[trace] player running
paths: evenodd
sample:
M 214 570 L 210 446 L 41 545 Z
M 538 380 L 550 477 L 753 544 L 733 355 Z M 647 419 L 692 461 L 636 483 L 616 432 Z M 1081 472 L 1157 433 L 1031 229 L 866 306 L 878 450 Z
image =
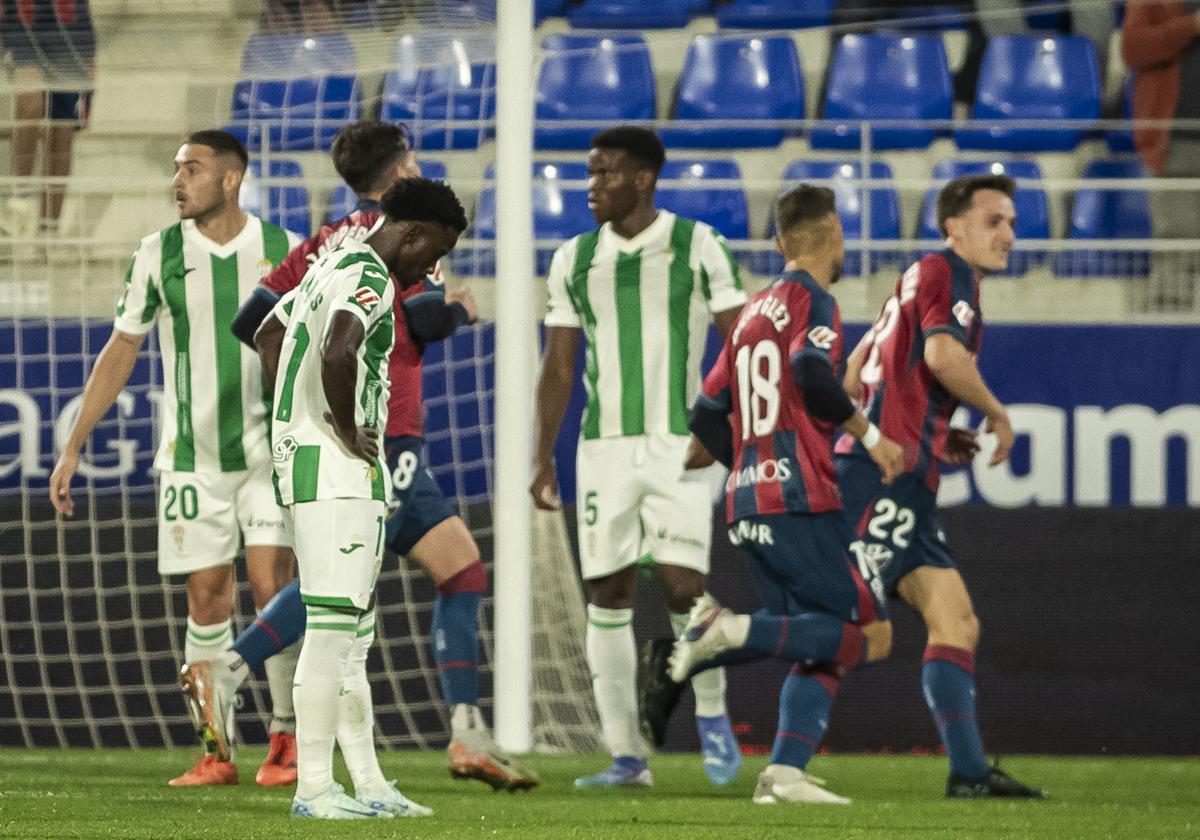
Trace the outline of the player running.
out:
M 300 590 L 307 614 L 304 640 L 296 671 L 294 694 L 297 718 L 298 780 L 291 811 L 294 817 L 341 819 L 428 815 L 431 811 L 408 800 L 382 774 L 374 750 L 374 723 L 365 663 L 375 630 L 374 589 L 382 561 L 390 478 L 378 450 L 378 440 L 387 428 L 390 386 L 387 362 L 395 337 L 393 302 L 396 289 L 416 285 L 453 246 L 466 226 L 465 213 L 449 186 L 424 179 L 402 179 L 381 197 L 382 218 L 362 242 L 350 238 L 315 261 L 298 287 L 281 298 L 255 337 L 274 396 L 271 424 L 272 453 L 278 493 L 292 513 L 295 549 L 300 571 Z M 355 799 L 333 782 L 332 763 L 335 738 L 354 783 Z
M 418 561 L 437 585 L 431 636 L 445 703 L 450 707 L 451 737 L 448 749 L 450 774 L 457 779 L 478 779 L 497 789 L 528 789 L 537 785 L 537 775 L 516 763 L 495 745 L 478 706 L 478 607 L 488 583 L 478 548 L 463 520 L 453 511 L 423 462 L 422 360 L 425 346 L 452 334 L 459 326 L 476 321 L 475 301 L 467 289 L 446 296 L 440 283 L 428 280 L 396 291 L 394 310 L 395 342 L 388 364 L 393 394 L 389 408 L 385 453 L 393 484 L 393 511 L 387 521 L 387 546 Z M 335 138 L 331 151 L 335 168 L 360 199 L 356 211 L 320 231 L 289 254 L 286 260 L 258 286 L 235 320 L 235 332 L 247 342 L 280 295 L 296 287 L 311 264 L 330 249 L 348 240 L 362 241 L 380 221 L 379 199 L 399 179 L 421 174 L 403 127 L 388 123 L 360 122 L 345 126 Z M 303 633 L 305 615 L 296 584 L 284 590 L 237 640 L 213 670 L 217 704 L 230 706 L 239 685 L 282 647 L 292 643 Z M 294 754 L 272 752 L 274 762 L 294 765 Z
M 924 693 L 950 761 L 947 797 L 1045 797 L 1044 791 L 1022 785 L 986 761 L 975 713 L 974 659 L 980 628 L 968 592 L 951 556 L 935 509 L 941 462 L 956 466 L 968 463 L 980 449 L 973 431 L 949 429 L 949 421 L 961 400 L 979 410 L 986 418 L 985 429 L 997 438 L 990 466 L 1006 461 L 1015 439 L 1005 408 L 986 385 L 975 364 L 983 332 L 979 284 L 986 273 L 1004 270 L 1014 238 L 1014 182 L 1005 175 L 963 177 L 950 182 L 937 197 L 938 223 L 948 248 L 922 258 L 903 274 L 874 325 L 854 351 L 847 366 L 846 388 L 862 397 L 867 417 L 905 448 L 904 473 L 887 486 L 860 443 L 845 435 L 837 443 L 836 464 L 847 520 L 859 537 L 852 546 L 862 573 L 879 597 L 898 596 L 920 613 L 929 631 L 922 675 Z
M 172 186 L 181 221 L 143 239 L 127 272 L 124 292 L 117 305 L 114 329 L 85 384 L 81 408 L 50 480 L 51 501 L 61 514 L 74 515 L 69 486 L 77 467 L 80 448 L 119 395 L 131 373 L 146 334 L 158 324 L 163 366 L 162 434 L 155 461 L 159 477 L 158 567 L 162 575 L 187 574 L 188 613 L 183 680 L 189 683 L 189 668 L 216 658 L 232 643 L 233 562 L 244 540 L 247 573 L 255 606 L 260 609 L 293 578 L 293 555 L 272 487 L 259 358 L 228 331 L 239 303 L 300 239 L 294 234 L 239 210 L 237 198 L 249 158 L 239 140 L 224 131 L 202 131 L 191 134 L 177 152 Z M 272 739 L 290 750 L 293 736 L 292 685 L 295 657 L 280 656 L 266 665 L 273 710 Z M 207 739 L 204 758 L 170 785 L 237 784 L 229 738 Z M 197 730 L 211 733 L 213 704 L 205 686 L 191 685 Z M 291 784 L 294 774 L 267 762 L 256 777 L 260 785 Z M 232 733 L 232 709 L 227 709 L 220 724 Z
M 836 425 L 858 440 L 887 481 L 902 469 L 903 451 L 854 407 L 838 380 L 842 349 L 840 316 L 829 287 L 839 279 L 843 260 L 843 234 L 831 189 L 802 185 L 781 196 L 775 205 L 777 244 L 787 260 L 783 276 L 747 302 L 692 411 L 688 469 L 710 464 L 714 457 L 731 469 L 725 493 L 730 540 L 751 556 L 763 609 L 752 615 L 736 615 L 706 594 L 697 602 L 670 658 L 670 680 L 677 684 L 704 667 L 774 657 L 795 663 L 781 691 L 779 724 L 770 764 L 760 775 L 752 800 L 760 805 L 787 802 L 847 804 L 851 801 L 828 791 L 804 771 L 825 733 L 829 706 L 843 671 L 888 656 L 892 634 L 885 607 L 870 595 L 846 548 L 853 537 L 842 516 L 831 451 Z M 674 696 L 662 677 L 645 683 L 642 690 L 666 691 L 669 705 Z M 815 695 L 828 700 L 819 714 Z
M 636 656 L 632 619 L 636 563 L 648 554 L 656 563 L 666 590 L 673 628 L 682 629 L 692 604 L 706 590 L 711 532 L 712 493 L 707 481 L 682 481 L 680 467 L 687 444 L 687 409 L 700 387 L 700 367 L 710 316 L 724 337 L 745 300 L 738 269 L 723 238 L 709 226 L 654 207 L 655 184 L 666 154 L 653 131 L 619 126 L 594 136 L 588 161 L 589 204 L 600 228 L 570 240 L 556 251 L 550 267 L 545 355 L 538 389 L 534 476 L 531 492 L 538 509 L 559 509 L 553 450 L 575 377 L 575 363 L 581 331 L 587 339 L 585 383 L 589 399 L 580 434 L 577 467 L 580 556 L 588 593 L 586 649 L 603 736 L 614 760 L 610 769 L 575 780 L 577 786 L 651 785 L 647 747 L 639 732 L 635 684 Z M 726 713 L 724 671 L 712 670 L 692 681 L 705 771 L 715 784 L 727 784 L 736 776 L 742 759 Z

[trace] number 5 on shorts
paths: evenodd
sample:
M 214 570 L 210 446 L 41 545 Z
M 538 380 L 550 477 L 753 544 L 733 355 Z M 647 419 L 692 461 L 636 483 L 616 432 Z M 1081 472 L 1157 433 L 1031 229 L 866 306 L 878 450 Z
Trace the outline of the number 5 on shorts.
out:
M 598 519 L 598 511 L 596 501 L 597 491 L 588 491 L 585 497 L 585 524 L 589 526 L 594 526 Z

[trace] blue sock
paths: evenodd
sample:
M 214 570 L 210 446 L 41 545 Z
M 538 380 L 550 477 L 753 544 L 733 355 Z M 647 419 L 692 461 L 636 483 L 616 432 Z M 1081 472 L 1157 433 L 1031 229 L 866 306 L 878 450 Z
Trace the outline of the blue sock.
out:
M 818 748 L 826 732 L 838 679 L 834 673 L 823 671 L 809 671 L 797 665 L 788 675 L 781 689 L 779 721 L 771 758 L 771 764 L 782 764 L 804 769 Z
M 300 594 L 299 580 L 294 580 L 273 597 L 257 618 L 237 636 L 232 647 L 255 673 L 261 675 L 263 664 L 267 659 L 298 640 L 304 633 L 306 613 Z
M 476 563 L 438 586 L 439 593 L 435 601 L 432 624 L 433 652 L 438 667 L 444 702 L 449 706 L 464 704 L 474 706 L 478 704 L 478 608 L 483 593 L 486 589 L 486 575 L 481 564 Z
M 744 647 L 789 662 L 805 662 L 832 663 L 851 668 L 861 664 L 866 645 L 862 632 L 857 626 L 845 623 L 839 618 L 828 614 L 810 613 L 791 615 L 775 615 L 761 611 L 751 615 L 749 633 Z
M 973 780 L 983 778 L 989 771 L 976 719 L 975 702 L 974 653 L 963 649 L 940 645 L 931 645 L 926 648 L 922 673 L 922 685 L 926 700 L 949 758 L 951 773 Z

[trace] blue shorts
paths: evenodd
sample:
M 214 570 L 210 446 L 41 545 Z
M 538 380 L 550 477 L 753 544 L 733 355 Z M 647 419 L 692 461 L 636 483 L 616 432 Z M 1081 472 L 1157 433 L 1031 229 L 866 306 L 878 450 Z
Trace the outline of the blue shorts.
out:
M 853 536 L 839 511 L 816 514 L 760 514 L 741 519 L 729 526 L 729 539 L 754 559 L 757 588 L 763 609 L 774 615 L 794 615 L 807 612 L 833 614 L 847 622 L 864 624 L 887 617 L 886 606 L 872 595 L 855 566 L 847 548 Z
M 385 458 L 392 477 L 393 496 L 386 525 L 387 546 L 400 554 L 408 554 L 424 535 L 441 522 L 455 515 L 432 475 L 423 463 L 423 446 L 421 438 L 412 436 L 385 438 Z
M 912 473 L 905 473 L 888 485 L 882 485 L 879 468 L 871 460 L 851 455 L 838 455 L 835 460 L 846 522 L 856 535 L 851 547 L 861 573 L 879 596 L 895 597 L 898 584 L 905 575 L 923 566 L 952 569 L 956 567 L 937 513 L 936 494 Z

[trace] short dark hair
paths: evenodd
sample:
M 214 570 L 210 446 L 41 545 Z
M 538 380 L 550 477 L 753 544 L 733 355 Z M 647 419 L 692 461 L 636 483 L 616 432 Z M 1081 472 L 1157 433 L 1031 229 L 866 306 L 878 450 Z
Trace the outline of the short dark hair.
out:
M 389 186 L 381 182 L 384 177 L 410 150 L 407 129 L 405 125 L 372 121 L 360 121 L 343 126 L 335 136 L 331 148 L 331 155 L 336 171 L 356 194 L 368 193 Z
M 946 219 L 960 216 L 970 210 L 975 192 L 983 190 L 995 190 L 1003 193 L 1011 199 L 1015 196 L 1016 186 L 1014 180 L 1006 174 L 989 174 L 959 177 L 951 181 L 939 192 L 937 199 L 937 219 L 938 229 L 943 237 L 947 236 Z
M 249 161 L 247 150 L 241 141 L 231 133 L 221 130 L 201 130 L 189 134 L 185 143 L 203 145 L 208 147 L 218 154 L 231 154 L 237 157 L 243 172 L 247 169 Z
M 464 208 L 451 188 L 443 182 L 422 178 L 406 178 L 399 180 L 384 192 L 380 202 L 382 212 L 392 221 L 420 221 L 437 223 L 451 228 L 460 234 L 467 228 L 467 220 Z
M 798 227 L 825 219 L 828 215 L 836 213 L 835 194 L 830 188 L 801 184 L 779 196 L 775 202 L 774 215 L 777 232 L 781 237 Z
M 632 126 L 617 126 L 600 132 L 591 139 L 591 149 L 606 149 L 623 151 L 632 158 L 657 174 L 661 171 L 666 159 L 665 148 L 657 135 L 649 129 Z

